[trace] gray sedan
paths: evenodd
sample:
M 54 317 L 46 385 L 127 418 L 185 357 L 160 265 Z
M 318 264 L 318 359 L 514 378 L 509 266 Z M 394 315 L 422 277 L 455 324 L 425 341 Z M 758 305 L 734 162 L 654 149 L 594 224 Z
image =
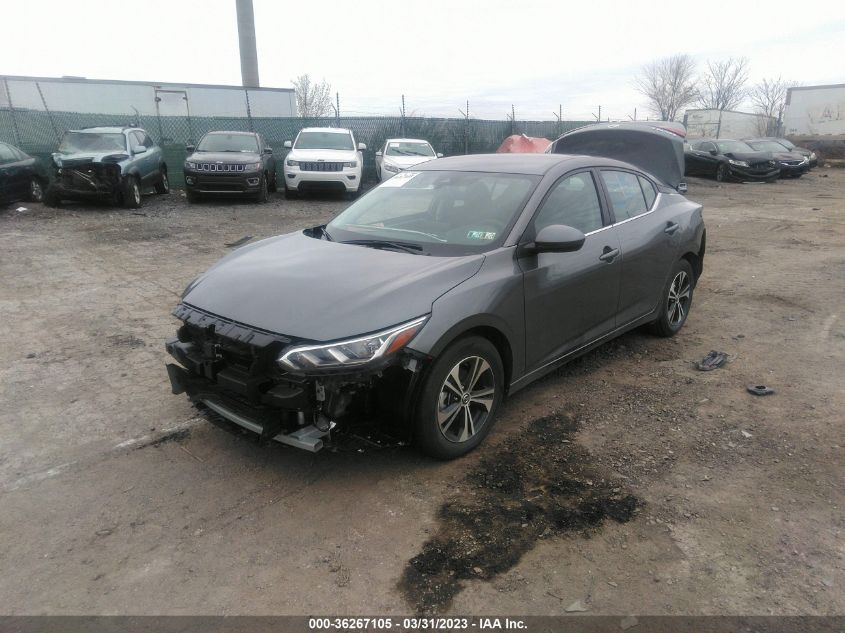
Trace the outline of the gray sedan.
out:
M 183 323 L 166 347 L 179 364 L 167 365 L 174 393 L 186 392 L 196 404 L 270 439 L 314 451 L 361 420 L 381 420 L 394 435 L 408 434 L 425 453 L 438 458 L 456 458 L 477 446 L 490 431 L 505 397 L 573 358 L 633 328 L 648 324 L 658 336 L 677 334 L 689 314 L 694 288 L 703 268 L 705 234 L 701 206 L 679 194 L 683 156 L 680 138 L 658 128 L 617 130 L 596 126 L 560 139 L 546 155 L 477 155 L 434 160 L 395 176 L 347 208 L 329 224 L 261 241 L 237 250 L 191 283 L 174 313 Z

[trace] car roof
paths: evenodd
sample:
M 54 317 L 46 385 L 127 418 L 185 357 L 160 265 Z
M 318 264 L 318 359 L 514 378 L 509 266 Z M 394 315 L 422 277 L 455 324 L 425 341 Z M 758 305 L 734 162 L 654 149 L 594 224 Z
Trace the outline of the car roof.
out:
M 211 131 L 207 132 L 208 135 L 217 134 L 233 135 L 254 136 L 259 135 L 255 132 L 243 131 L 232 131 L 220 130 Z
M 388 142 L 401 142 L 422 143 L 429 143 L 428 141 L 423 139 L 407 138 L 390 138 L 385 140 Z
M 326 132 L 333 133 L 350 134 L 351 130 L 343 128 L 316 127 L 315 127 L 306 127 L 299 131 L 302 132 Z
M 478 172 L 485 172 L 536 175 L 544 175 L 553 168 L 563 163 L 571 163 L 571 168 L 601 166 L 614 167 L 622 167 L 642 172 L 642 170 L 623 162 L 606 158 L 592 156 L 561 154 L 503 153 L 501 154 L 483 154 L 447 157 L 430 161 L 414 167 L 414 171 L 436 171 L 440 170 Z
M 139 128 L 134 128 L 123 126 L 103 126 L 99 127 L 93 127 L 74 130 L 68 130 L 72 132 L 85 133 L 122 133 L 128 130 L 141 129 Z

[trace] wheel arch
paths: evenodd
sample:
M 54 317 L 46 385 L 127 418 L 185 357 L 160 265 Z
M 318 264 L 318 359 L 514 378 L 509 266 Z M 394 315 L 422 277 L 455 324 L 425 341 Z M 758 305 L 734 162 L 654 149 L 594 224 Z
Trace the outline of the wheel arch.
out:
M 696 283 L 697 283 L 703 271 L 703 261 L 706 249 L 706 228 L 702 233 L 702 235 L 699 248 L 697 253 L 689 249 L 681 258 L 689 262 L 694 274 Z

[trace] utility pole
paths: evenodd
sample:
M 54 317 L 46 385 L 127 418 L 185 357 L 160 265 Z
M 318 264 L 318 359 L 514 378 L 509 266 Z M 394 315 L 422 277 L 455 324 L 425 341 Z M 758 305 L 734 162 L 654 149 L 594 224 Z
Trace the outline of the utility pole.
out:
M 256 88 L 260 86 L 259 81 L 257 52 L 253 4 L 252 0 L 236 0 L 237 20 L 242 80 L 243 88 Z
M 465 155 L 469 154 L 468 150 L 469 128 L 469 102 L 467 99 L 466 104 L 466 110 L 465 112 L 459 108 L 458 109 L 460 113 L 464 116 L 465 122 L 464 131 L 464 135 Z
M 336 107 L 335 109 L 336 113 L 336 117 L 337 127 L 341 126 L 340 125 L 340 111 L 339 92 L 336 92 Z
M 401 134 L 404 138 L 405 134 L 405 96 L 403 93 L 401 96 Z

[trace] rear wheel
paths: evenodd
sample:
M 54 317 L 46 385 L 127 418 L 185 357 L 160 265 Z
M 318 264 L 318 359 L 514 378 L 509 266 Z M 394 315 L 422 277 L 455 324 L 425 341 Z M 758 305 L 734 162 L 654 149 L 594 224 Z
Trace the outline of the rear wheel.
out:
M 268 189 L 271 192 L 278 192 L 277 179 L 277 175 L 275 170 L 271 172 L 269 184 Z
M 44 187 L 40 179 L 36 178 L 32 178 L 29 184 L 28 201 L 33 202 L 42 202 L 45 197 Z
M 669 337 L 674 336 L 684 325 L 691 307 L 695 283 L 694 275 L 690 263 L 684 259 L 680 259 L 674 266 L 667 285 L 664 290 L 659 316 L 652 324 L 652 329 L 658 336 Z
M 54 185 L 48 185 L 44 198 L 44 202 L 47 206 L 54 207 L 61 207 L 61 199 Z
M 724 163 L 720 163 L 717 169 L 715 177 L 717 181 L 721 182 L 726 181 L 729 175 L 729 169 L 728 165 Z
M 128 208 L 139 208 L 141 205 L 141 190 L 140 183 L 137 177 L 133 176 L 128 176 L 125 181 L 123 193 L 123 204 Z
M 169 183 L 167 172 L 165 169 L 161 169 L 159 181 L 155 185 L 155 190 L 157 194 L 167 194 L 170 192 Z
M 414 424 L 415 437 L 422 451 L 428 455 L 440 459 L 451 459 L 461 456 L 478 446 L 491 430 L 504 394 L 504 368 L 500 357 L 494 345 L 483 337 L 471 336 L 457 341 L 448 347 L 434 362 L 429 371 L 419 398 Z

